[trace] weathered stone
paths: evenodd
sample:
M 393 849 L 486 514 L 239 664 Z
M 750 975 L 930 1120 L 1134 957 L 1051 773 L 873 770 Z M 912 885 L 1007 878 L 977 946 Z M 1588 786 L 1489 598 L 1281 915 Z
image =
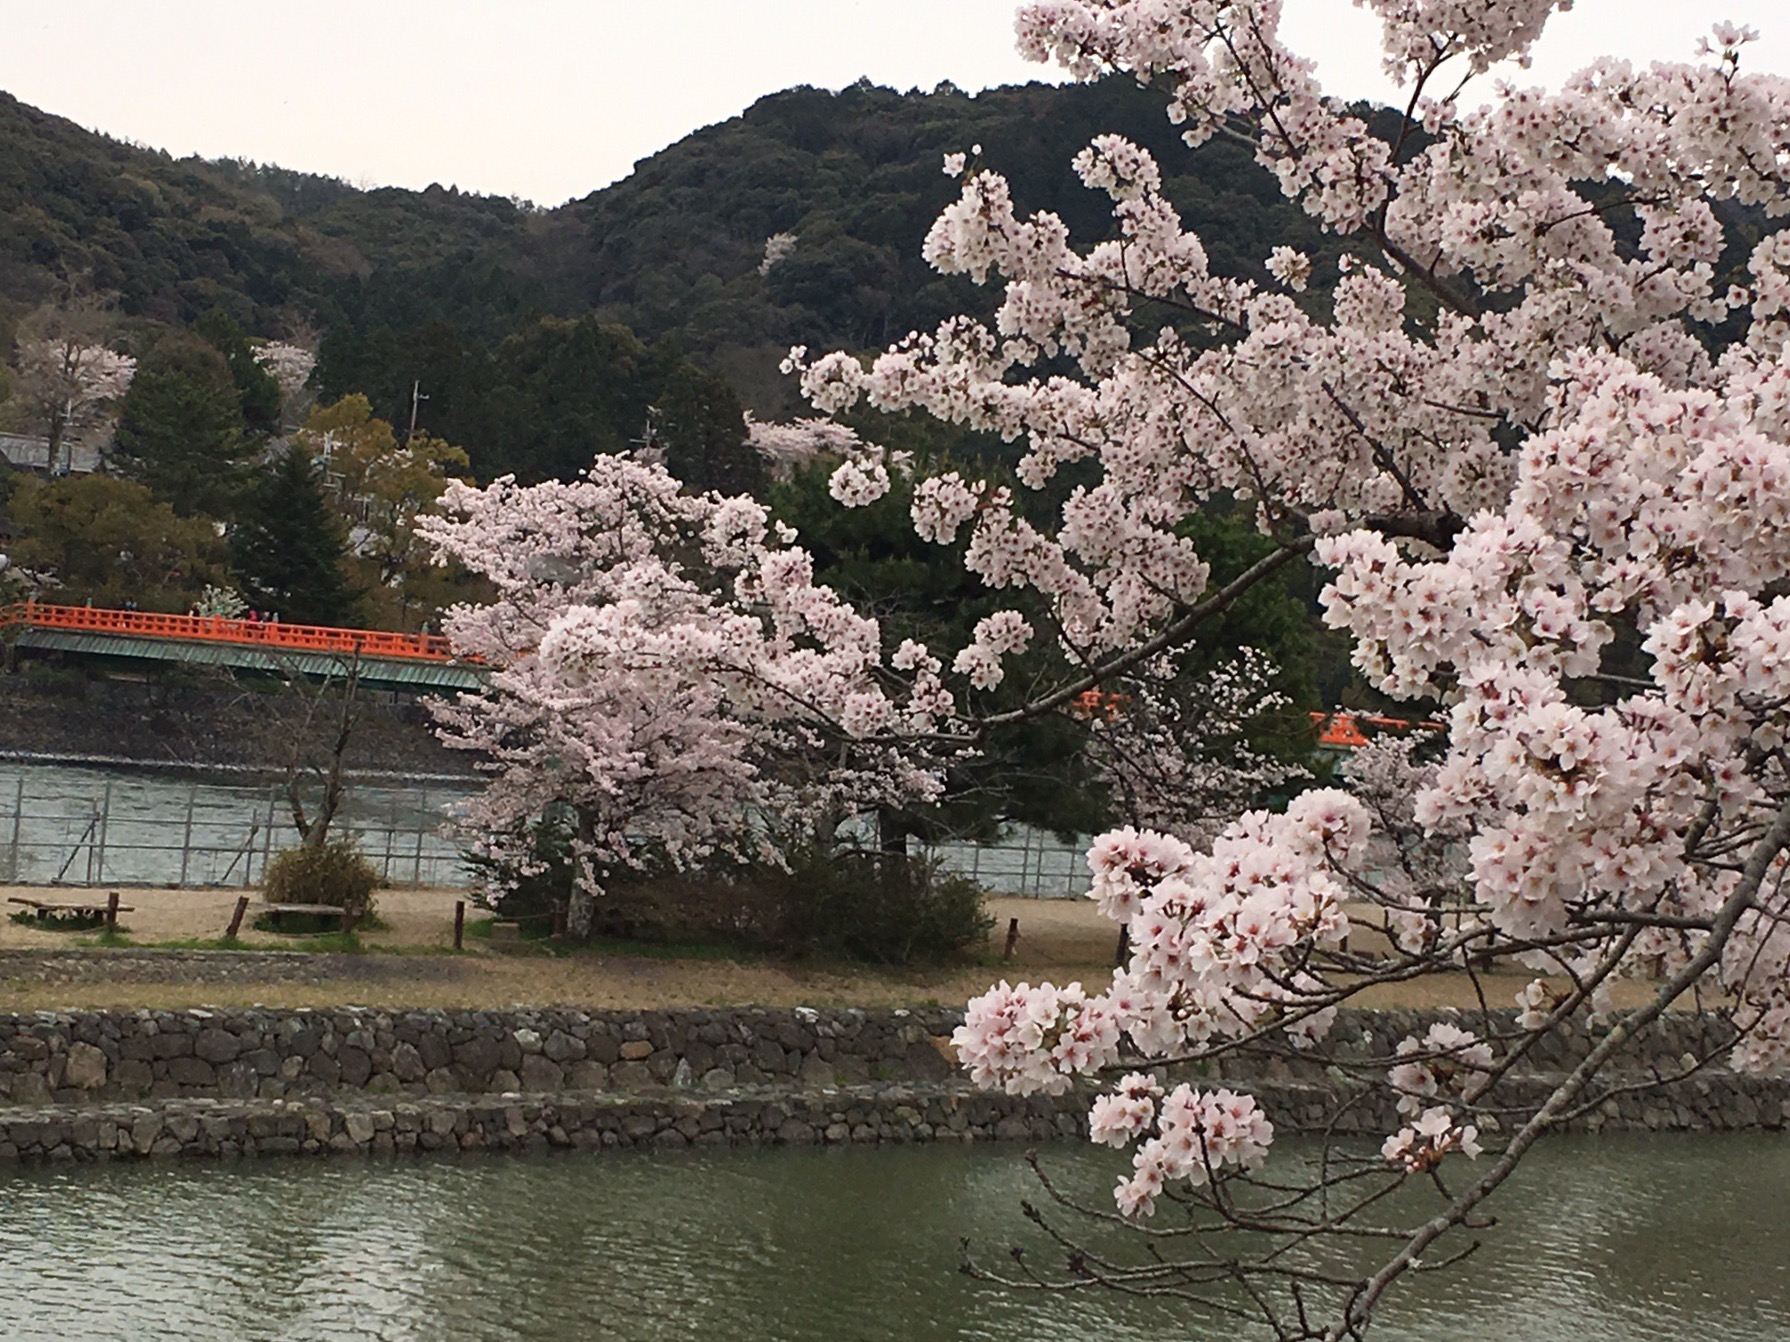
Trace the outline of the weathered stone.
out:
M 194 1041 L 193 1049 L 196 1056 L 211 1064 L 227 1063 L 236 1059 L 242 1050 L 241 1042 L 237 1036 L 223 1029 L 208 1028 L 200 1031 Z
M 193 1052 L 193 1036 L 183 1033 L 160 1033 L 155 1036 L 152 1047 L 153 1054 L 158 1059 L 168 1059 L 181 1056 L 191 1056 Z
M 656 1080 L 644 1062 L 618 1062 L 609 1068 L 611 1084 L 617 1089 L 628 1090 L 649 1087 L 655 1084 Z
M 496 1041 L 482 1036 L 475 1037 L 456 1047 L 454 1051 L 455 1065 L 471 1078 L 482 1080 L 499 1067 L 500 1051 Z
M 620 1058 L 629 1061 L 639 1061 L 650 1057 L 654 1051 L 652 1043 L 645 1040 L 630 1040 L 621 1044 L 618 1051 Z
M 183 1055 L 168 1059 L 164 1065 L 166 1078 L 179 1086 L 197 1089 L 208 1089 L 215 1086 L 217 1078 L 215 1070 L 210 1064 L 194 1056 Z
M 130 1126 L 130 1139 L 132 1147 L 138 1155 L 148 1155 L 154 1143 L 161 1134 L 163 1123 L 159 1113 L 146 1112 L 136 1116 Z
M 562 1065 L 568 1062 L 583 1059 L 586 1054 L 586 1048 L 583 1042 L 562 1030 L 554 1030 L 545 1041 L 543 1050 L 547 1058 L 554 1062 Z
M 231 1099 L 249 1099 L 256 1095 L 260 1078 L 252 1067 L 238 1060 L 217 1070 L 217 1091 L 221 1097 Z
M 425 1077 L 427 1069 L 418 1049 L 410 1044 L 401 1042 L 392 1049 L 390 1069 L 400 1082 L 409 1083 L 420 1081 Z
M 453 1061 L 453 1051 L 447 1040 L 442 1034 L 431 1031 L 422 1035 L 417 1041 L 415 1046 L 425 1069 L 431 1071 L 449 1066 Z
M 344 1115 L 344 1133 L 353 1145 L 365 1145 L 371 1141 L 376 1130 L 371 1115 L 352 1112 Z
M 338 1050 L 336 1057 L 339 1073 L 339 1084 L 346 1087 L 359 1088 L 364 1086 L 372 1073 L 371 1055 L 359 1047 L 345 1046 Z
M 587 1060 L 573 1063 L 570 1069 L 568 1080 L 570 1088 L 578 1090 L 594 1090 L 607 1088 L 609 1081 L 609 1069 L 600 1063 Z
M 62 1079 L 63 1085 L 82 1090 L 95 1090 L 105 1085 L 107 1078 L 107 1059 L 101 1049 L 89 1043 L 77 1042 L 70 1046 L 67 1056 Z
M 528 1054 L 523 1057 L 520 1078 L 520 1090 L 532 1092 L 558 1091 L 564 1084 L 564 1074 L 559 1066 L 541 1054 Z

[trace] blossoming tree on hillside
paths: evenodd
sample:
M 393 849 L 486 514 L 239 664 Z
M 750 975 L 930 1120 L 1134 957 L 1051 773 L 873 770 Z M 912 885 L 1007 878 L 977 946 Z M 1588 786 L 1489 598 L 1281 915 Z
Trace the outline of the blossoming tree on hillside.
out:
M 1064 1090 L 1074 1075 L 1156 1062 L 1322 1051 L 1336 1009 L 1378 983 L 1495 964 L 1527 974 L 1475 983 L 1501 1004 L 1346 1063 L 1399 1101 L 1381 1167 L 1253 1202 L 1234 1188 L 1267 1158 L 1274 1118 L 1251 1097 L 1131 1071 L 1094 1106 L 1094 1137 L 1133 1151 L 1118 1208 L 1139 1219 L 1167 1198 L 1266 1235 L 1260 1259 L 1229 1248 L 1134 1272 L 1081 1257 L 1082 1278 L 1208 1294 L 1258 1310 L 1278 1338 L 1357 1336 L 1391 1284 L 1470 1218 L 1534 1142 L 1616 1093 L 1606 1066 L 1673 1007 L 1695 999 L 1725 1014 L 1717 1045 L 1684 1063 L 1780 1071 L 1790 1062 L 1790 755 L 1790 230 L 1790 82 L 1743 69 L 1747 32 L 1720 26 L 1697 64 L 1597 63 L 1553 93 L 1480 80 L 1537 41 L 1554 0 L 1369 0 L 1408 102 L 1389 134 L 1321 93 L 1315 65 L 1284 47 L 1276 0 L 1049 0 L 1022 9 L 1021 48 L 1086 79 L 1119 69 L 1162 89 L 1190 147 L 1219 136 L 1246 141 L 1286 194 L 1352 246 L 1328 304 L 1313 300 L 1311 259 L 1276 246 L 1256 279 L 1212 273 L 1201 240 L 1181 227 L 1149 155 L 1116 137 L 1099 137 L 1074 160 L 1083 183 L 1113 199 L 1113 236 L 1078 252 L 1055 216 L 1019 217 L 1002 177 L 947 156 L 964 187 L 924 242 L 937 269 L 1005 284 L 993 324 L 957 317 L 876 357 L 791 355 L 820 411 L 918 409 L 1022 444 L 1017 487 L 946 474 L 917 485 L 912 518 L 923 536 L 968 539 L 967 562 L 992 588 L 1035 588 L 1081 674 L 1038 692 L 1023 713 L 1051 710 L 1192 638 L 1244 589 L 1293 563 L 1323 566 L 1325 620 L 1353 637 L 1355 665 L 1383 693 L 1442 706 L 1447 749 L 1410 816 L 1438 847 L 1465 852 L 1457 918 L 1435 919 L 1436 893 L 1369 861 L 1376 811 L 1343 789 L 1306 792 L 1282 814 L 1248 813 L 1203 850 L 1152 830 L 1109 833 L 1089 854 L 1101 909 L 1130 928 L 1131 959 L 1106 986 L 1003 985 L 972 1003 L 957 1045 L 976 1078 L 1018 1092 Z M 1275 551 L 1217 589 L 1182 524 L 1217 495 L 1252 500 Z M 1593 1039 L 1532 1104 L 1510 1090 L 1541 1039 L 1577 1020 Z M 992 618 L 956 670 L 986 686 L 1035 633 L 1017 614 Z M 1332 1270 L 1286 1250 L 1329 1234 L 1388 1247 L 1367 1272 Z M 1018 498 L 1073 466 L 1077 480 L 1050 526 Z M 876 467 L 848 460 L 836 493 L 849 502 L 878 492 Z M 1428 1186 L 1429 1202 L 1407 1220 L 1381 1199 L 1403 1177 Z M 1609 1016 L 1605 996 L 1620 978 L 1641 979 L 1638 1009 Z M 1350 938 L 1364 923 L 1389 929 L 1390 951 L 1369 957 Z
M 54 474 L 64 471 L 63 448 L 69 438 L 99 427 L 116 410 L 134 375 L 137 361 L 103 343 L 111 325 L 108 311 L 95 299 L 80 297 L 62 306 L 48 306 L 28 316 L 21 324 L 16 347 L 20 395 L 36 426 L 42 428 L 48 440 L 46 467 Z

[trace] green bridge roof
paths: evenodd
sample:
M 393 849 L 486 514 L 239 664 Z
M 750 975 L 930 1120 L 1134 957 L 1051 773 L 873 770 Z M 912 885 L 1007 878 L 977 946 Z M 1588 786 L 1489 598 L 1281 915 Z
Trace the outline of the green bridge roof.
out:
M 342 655 L 297 651 L 278 651 L 221 642 L 196 642 L 60 629 L 26 628 L 18 635 L 18 648 L 52 650 L 93 657 L 219 665 L 234 669 L 281 675 L 298 674 L 317 679 L 341 677 L 347 661 Z M 361 656 L 359 680 L 370 687 L 409 690 L 472 690 L 482 685 L 484 673 L 469 666 L 448 662 Z

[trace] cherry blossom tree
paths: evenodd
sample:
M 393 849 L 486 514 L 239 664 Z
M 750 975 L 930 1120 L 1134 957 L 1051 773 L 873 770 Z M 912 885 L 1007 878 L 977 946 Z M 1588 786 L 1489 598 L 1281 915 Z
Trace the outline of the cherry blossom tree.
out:
M 1190 148 L 1219 137 L 1247 143 L 1284 192 L 1350 247 L 1326 302 L 1307 255 L 1266 244 L 1259 278 L 1214 274 L 1201 239 L 1181 226 L 1151 156 L 1117 137 L 1097 137 L 1073 163 L 1083 183 L 1113 200 L 1113 234 L 1078 251 L 1054 215 L 1020 216 L 1004 179 L 960 154 L 945 160 L 964 185 L 923 244 L 935 268 L 1003 286 L 992 322 L 958 316 L 871 359 L 790 355 L 817 410 L 919 410 L 1020 444 L 1017 482 L 943 474 L 917 484 L 912 518 L 923 537 L 967 540 L 967 563 L 992 589 L 1034 589 L 1077 674 L 1036 693 L 1018 714 L 1050 712 L 1191 640 L 1253 585 L 1298 563 L 1322 567 L 1324 620 L 1353 638 L 1355 666 L 1379 691 L 1444 713 L 1447 735 L 1432 777 L 1413 779 L 1408 822 L 1434 850 L 1435 869 L 1387 870 L 1371 856 L 1385 809 L 1337 787 L 1305 792 L 1282 813 L 1248 812 L 1201 848 L 1156 830 L 1124 829 L 1098 839 L 1089 857 L 1101 910 L 1130 929 L 1131 958 L 1107 985 L 1001 985 L 971 1004 L 957 1047 L 976 1079 L 1017 1092 L 1063 1092 L 1077 1075 L 1123 1073 L 1093 1106 L 1093 1137 L 1132 1151 L 1117 1209 L 1137 1221 L 1167 1200 L 1188 1208 L 1141 1268 L 1076 1254 L 1069 1282 L 1167 1290 L 1255 1311 L 1277 1338 L 1357 1337 L 1395 1281 L 1448 1248 L 1534 1143 L 1622 1090 L 1610 1067 L 1673 1008 L 1700 1003 L 1726 1023 L 1684 1067 L 1782 1071 L 1790 1060 L 1790 755 L 1790 230 L 1790 82 L 1746 69 L 1747 32 L 1721 25 L 1690 64 L 1599 61 L 1552 92 L 1487 78 L 1539 38 L 1555 0 L 1369 0 L 1406 106 L 1374 124 L 1321 90 L 1316 64 L 1283 45 L 1278 0 L 1043 0 L 1020 11 L 1021 49 L 1086 79 L 1121 70 L 1163 91 Z M 1321 1055 L 1337 1009 L 1379 985 L 1442 971 L 1468 975 L 1481 1009 L 1347 1066 L 1399 1102 L 1378 1158 L 1244 1190 L 1270 1155 L 1275 1117 L 1248 1095 L 1176 1078 L 1175 1064 Z M 1218 586 L 1183 524 L 1218 497 L 1251 502 L 1274 551 Z M 989 617 L 954 670 L 986 688 L 1037 632 L 1015 611 Z M 1545 1038 L 1575 1021 L 1594 1041 L 1534 1102 L 1511 1089 Z M 1302 1250 L 1327 1236 L 1386 1248 L 1367 1270 L 1329 1267 Z M 840 465 L 837 497 L 875 497 L 882 466 L 863 453 Z M 1077 482 L 1048 521 L 1039 500 L 1067 468 Z M 1628 977 L 1640 1006 L 1612 1014 L 1607 994 Z M 1258 1232 L 1261 1256 L 1241 1259 L 1236 1228 Z M 1360 950 L 1364 925 L 1389 936 L 1383 954 Z
M 595 902 L 613 873 L 657 860 L 680 867 L 721 853 L 777 859 L 771 828 L 806 829 L 825 838 L 850 813 L 935 796 L 945 755 L 914 743 L 937 737 L 954 709 L 937 661 L 914 642 L 885 651 L 878 627 L 814 581 L 811 557 L 750 498 L 686 494 L 661 465 L 601 455 L 581 480 L 523 487 L 507 476 L 482 490 L 451 482 L 440 500 L 446 516 L 419 518 L 421 534 L 494 588 L 493 602 L 451 609 L 443 625 L 456 649 L 493 667 L 488 688 L 436 707 L 444 741 L 488 756 L 492 780 L 463 819 L 482 856 L 526 873 L 539 818 L 563 806 L 575 816 L 577 873 L 568 922 L 575 936 L 588 933 Z
M 288 341 L 266 341 L 253 346 L 252 353 L 253 360 L 273 378 L 279 388 L 282 400 L 281 421 L 288 426 L 301 424 L 316 397 L 306 388 L 318 360 L 313 347 Z
M 137 361 L 108 347 L 103 340 L 110 326 L 110 312 L 97 299 L 78 297 L 64 305 L 42 308 L 22 321 L 17 343 L 18 384 L 21 398 L 49 440 L 46 465 L 54 473 L 59 472 L 63 446 L 71 435 L 78 435 L 102 423 L 128 389 Z

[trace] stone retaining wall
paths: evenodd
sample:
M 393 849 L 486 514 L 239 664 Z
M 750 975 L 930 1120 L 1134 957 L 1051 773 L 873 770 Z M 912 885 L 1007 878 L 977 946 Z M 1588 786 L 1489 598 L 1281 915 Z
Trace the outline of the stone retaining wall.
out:
M 1049 1138 L 1085 1130 L 1086 1091 L 1055 1099 L 971 1092 L 947 1056 L 949 1033 L 963 1019 L 957 1011 L 674 1010 L 639 1013 L 521 1010 L 498 1012 L 340 1010 L 223 1010 L 41 1013 L 0 1017 L 0 1159 L 106 1159 L 118 1156 L 432 1151 L 439 1150 Z M 1399 1126 L 1391 1095 L 1365 1087 L 1403 1036 L 1424 1029 L 1437 1013 L 1353 1012 L 1339 1018 L 1322 1060 L 1298 1056 L 1224 1062 L 1212 1079 L 1249 1086 L 1284 1132 L 1329 1130 L 1380 1137 Z M 1578 1117 L 1578 1128 L 1710 1131 L 1790 1127 L 1790 1082 L 1705 1068 L 1664 1088 L 1618 1092 Z M 1638 1080 L 1670 1074 L 1722 1042 L 1720 1023 L 1687 1015 L 1671 1019 L 1623 1074 Z M 1552 1041 L 1499 1091 L 1514 1112 L 1539 1105 L 1562 1070 L 1582 1056 L 1591 1036 L 1581 1031 Z M 1338 1098 L 1361 1091 L 1338 1117 Z
M 92 1109 L 0 1110 L 0 1161 L 19 1159 L 59 1162 L 174 1156 L 222 1158 L 287 1154 L 413 1154 L 476 1150 L 544 1151 L 556 1148 L 679 1148 L 765 1144 L 797 1145 L 991 1140 L 1046 1140 L 1085 1131 L 1085 1109 L 1075 1098 L 1020 1100 L 957 1088 L 932 1090 L 884 1084 L 808 1092 L 756 1091 L 720 1096 L 676 1093 L 481 1097 L 445 1096 L 385 1103 L 310 1099 L 290 1101 L 174 1100 L 161 1105 L 106 1104 Z
M 195 1009 L 186 1011 L 62 1012 L 0 1017 L 0 1105 L 68 1105 L 119 1099 L 280 1099 L 362 1093 L 390 1096 L 636 1090 L 658 1086 L 711 1091 L 769 1085 L 818 1087 L 885 1081 L 944 1082 L 956 1073 L 945 1052 L 960 1011 L 676 1010 L 634 1013 L 559 1010 L 467 1011 L 385 1011 L 343 1008 L 328 1010 Z

